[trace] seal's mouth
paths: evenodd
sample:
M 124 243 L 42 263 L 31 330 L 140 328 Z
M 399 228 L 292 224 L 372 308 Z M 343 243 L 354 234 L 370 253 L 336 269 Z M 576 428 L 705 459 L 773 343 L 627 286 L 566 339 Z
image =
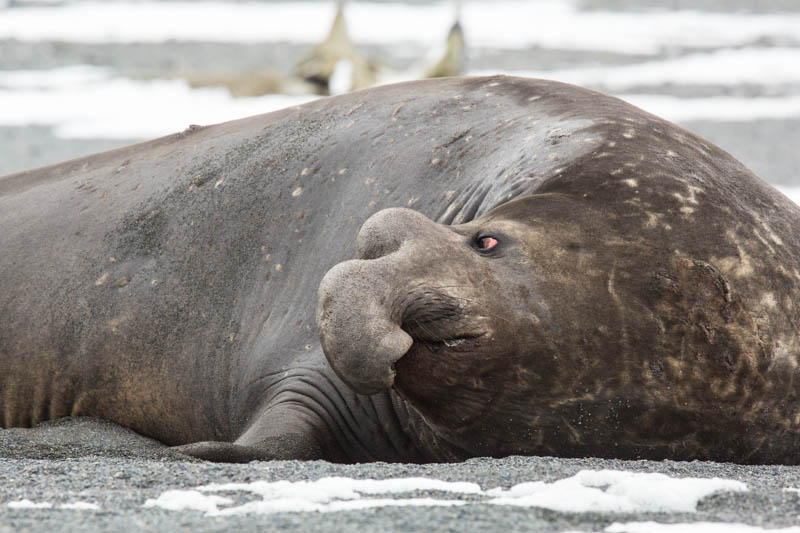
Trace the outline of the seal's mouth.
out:
M 464 334 L 438 339 L 421 338 L 411 335 L 414 342 L 409 352 L 413 350 L 415 346 L 423 348 L 435 353 L 453 351 L 457 352 L 464 351 L 473 351 L 481 345 L 481 340 L 484 334 L 480 333 L 468 334 Z
M 465 362 L 463 357 L 480 351 L 487 337 L 486 333 L 463 333 L 455 335 L 441 336 L 421 336 L 405 330 L 411 337 L 413 342 L 405 354 L 392 365 L 392 371 L 395 376 L 409 373 L 413 374 L 426 373 L 430 371 L 443 371 L 453 365 L 458 365 Z
M 485 345 L 489 336 L 484 333 L 464 333 L 433 337 L 413 335 L 407 330 L 413 341 L 408 351 L 391 366 L 394 378 L 393 388 L 403 399 L 411 401 L 427 401 L 440 395 L 442 386 L 449 383 L 452 387 L 453 380 L 462 375 L 477 361 L 482 359 L 481 354 L 485 352 Z
M 413 341 L 407 352 L 401 359 L 408 358 L 418 359 L 427 354 L 428 356 L 455 352 L 459 353 L 475 351 L 480 348 L 485 332 L 475 328 L 474 321 L 469 320 L 460 300 L 439 291 L 426 290 L 421 292 L 411 291 L 406 296 L 407 304 L 403 310 L 400 327 Z
M 480 339 L 484 336 L 483 332 L 472 330 L 464 319 L 460 309 L 449 309 L 444 313 L 440 308 L 439 313 L 429 313 L 425 316 L 420 316 L 416 313 L 409 313 L 402 322 L 400 326 L 412 339 L 413 343 L 407 353 L 411 352 L 418 348 L 425 348 L 433 352 L 454 351 L 462 351 L 472 349 L 478 346 Z

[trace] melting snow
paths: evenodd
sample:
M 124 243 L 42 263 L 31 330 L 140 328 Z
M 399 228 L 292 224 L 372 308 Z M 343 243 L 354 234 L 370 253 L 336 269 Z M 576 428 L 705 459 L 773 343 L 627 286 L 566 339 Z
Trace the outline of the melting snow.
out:
M 687 55 L 658 61 L 654 60 L 626 65 L 533 71 L 505 71 L 506 74 L 539 78 L 552 79 L 583 86 L 601 86 L 607 90 L 619 90 L 639 86 L 666 84 L 679 85 L 724 85 L 747 84 L 766 86 L 800 83 L 800 69 L 795 67 L 800 64 L 800 48 L 762 48 L 723 49 Z M 487 75 L 499 73 L 498 71 L 474 71 L 473 75 Z
M 628 523 L 614 523 L 603 530 L 608 533 L 800 533 L 800 527 L 791 527 L 779 529 L 764 529 L 760 527 L 737 523 L 721 523 L 705 522 L 664 524 L 653 522 L 632 522 Z
M 42 502 L 36 503 L 30 500 L 26 499 L 21 499 L 23 500 L 8 502 L 7 505 L 9 508 L 20 509 L 47 509 L 52 508 L 52 504 L 47 502 Z
M 183 80 L 159 80 L 143 81 L 115 77 L 104 69 L 89 67 L 68 67 L 46 71 L 21 71 L 0 73 L 0 124 L 14 126 L 33 124 L 54 125 L 56 134 L 68 138 L 150 138 L 181 131 L 191 124 L 211 124 L 268 112 L 305 103 L 316 97 L 310 96 L 267 95 L 260 97 L 234 99 L 225 88 L 191 89 Z
M 462 6 L 461 21 L 471 46 L 502 48 L 540 47 L 610 51 L 625 54 L 651 54 L 679 43 L 686 47 L 742 46 L 762 39 L 795 42 L 800 34 L 800 14 L 711 13 L 694 11 L 653 11 L 636 13 L 580 10 L 576 1 L 544 0 L 534 2 L 499 0 L 491 2 L 467 1 Z M 237 42 L 287 41 L 292 42 L 317 42 L 327 34 L 334 12 L 334 2 L 243 2 L 229 3 L 212 0 L 200 3 L 186 1 L 164 2 L 146 1 L 72 2 L 59 7 L 33 7 L 5 10 L 0 20 L 0 37 L 24 40 L 60 40 L 84 42 L 158 42 L 167 40 Z M 348 25 L 355 42 L 379 44 L 405 42 L 429 46 L 442 40 L 454 16 L 452 3 L 413 4 L 354 2 L 347 6 Z
M 85 66 L 63 68 L 44 71 L 22 71 L 0 72 L 0 125 L 19 126 L 34 124 L 54 126 L 56 135 L 67 138 L 151 138 L 183 130 L 190 124 L 211 124 L 294 106 L 313 100 L 314 96 L 292 96 L 276 94 L 250 98 L 234 98 L 223 88 L 191 89 L 183 80 L 137 80 L 115 77 L 107 70 Z M 696 120 L 719 120 L 742 121 L 764 118 L 782 119 L 800 116 L 800 96 L 743 98 L 738 97 L 684 98 L 661 95 L 629 94 L 622 98 L 650 112 L 676 122 Z M 612 74 L 615 68 L 607 68 Z
M 159 507 L 170 510 L 193 510 L 204 511 L 208 513 L 212 513 L 216 511 L 219 505 L 225 505 L 232 504 L 233 500 L 224 497 L 213 495 L 206 495 L 196 490 L 170 490 L 162 494 L 156 499 L 149 499 L 145 502 L 144 507 Z
M 531 482 L 517 485 L 508 490 L 494 489 L 487 493 L 498 497 L 488 502 L 493 504 L 542 507 L 563 512 L 585 512 L 589 511 L 622 513 L 637 512 L 694 512 L 699 500 L 717 491 L 747 491 L 746 484 L 734 480 L 690 478 L 674 478 L 658 473 L 641 473 L 607 470 L 595 471 L 582 471 L 574 476 L 551 483 Z
M 481 488 L 477 484 L 464 482 L 448 482 L 425 478 L 406 478 L 382 480 L 360 480 L 338 477 L 328 477 L 313 481 L 288 482 L 290 481 L 213 484 L 186 491 L 178 490 L 167 491 L 156 499 L 146 500 L 145 507 L 161 507 L 173 510 L 201 510 L 210 515 L 225 515 L 255 513 L 266 514 L 278 512 L 332 512 L 390 506 L 447 506 L 466 505 L 466 501 L 425 498 L 401 499 L 380 498 L 376 499 L 362 499 L 362 494 L 388 494 L 408 492 L 418 490 L 429 490 L 467 494 L 482 494 Z M 206 492 L 244 492 L 261 496 L 261 500 L 253 501 L 237 506 L 220 509 L 219 506 L 233 504 L 232 500 L 214 495 L 207 495 Z
M 389 506 L 446 506 L 467 505 L 476 501 L 431 498 L 365 498 L 364 495 L 381 495 L 420 491 L 434 491 L 482 496 L 481 503 L 541 507 L 564 512 L 659 512 L 664 511 L 693 512 L 699 500 L 717 491 L 747 491 L 746 485 L 737 481 L 720 479 L 672 478 L 663 474 L 604 470 L 600 471 L 582 471 L 574 476 L 551 483 L 541 482 L 521 483 L 506 490 L 500 488 L 484 491 L 475 483 L 449 482 L 425 478 L 408 478 L 381 480 L 358 480 L 340 477 L 323 478 L 316 481 L 290 481 L 214 484 L 198 487 L 193 490 L 172 490 L 146 502 L 145 507 L 161 507 L 173 510 L 199 510 L 211 515 L 312 511 L 331 512 Z M 235 493 L 250 493 L 262 499 L 235 506 L 230 498 L 206 494 L 210 492 Z
M 720 121 L 747 121 L 761 119 L 785 119 L 800 116 L 800 95 L 781 97 L 756 97 L 752 98 L 736 97 L 682 98 L 663 95 L 623 94 L 618 97 L 649 112 L 671 121 L 682 122 L 697 120 Z
M 78 510 L 100 510 L 100 507 L 96 504 L 91 503 L 87 502 L 76 502 L 72 503 L 62 504 L 58 506 L 59 509 Z

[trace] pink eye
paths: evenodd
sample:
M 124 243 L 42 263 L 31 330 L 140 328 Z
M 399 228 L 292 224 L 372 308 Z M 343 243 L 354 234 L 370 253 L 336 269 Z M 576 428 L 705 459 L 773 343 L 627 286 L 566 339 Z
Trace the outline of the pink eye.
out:
M 477 244 L 479 249 L 484 250 L 490 250 L 494 248 L 499 242 L 493 237 L 489 236 L 484 236 L 477 239 Z

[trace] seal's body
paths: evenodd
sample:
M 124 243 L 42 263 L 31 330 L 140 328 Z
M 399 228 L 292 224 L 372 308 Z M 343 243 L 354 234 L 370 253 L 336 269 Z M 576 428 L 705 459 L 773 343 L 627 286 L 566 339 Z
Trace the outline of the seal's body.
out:
M 0 421 L 3 427 L 24 426 L 67 415 L 91 415 L 117 422 L 199 457 L 220 460 L 319 458 L 337 461 L 443 461 L 480 455 L 539 454 L 795 463 L 800 421 L 798 386 L 800 271 L 800 209 L 725 153 L 706 141 L 616 99 L 556 82 L 495 77 L 434 80 L 376 88 L 242 120 L 208 127 L 0 179 Z

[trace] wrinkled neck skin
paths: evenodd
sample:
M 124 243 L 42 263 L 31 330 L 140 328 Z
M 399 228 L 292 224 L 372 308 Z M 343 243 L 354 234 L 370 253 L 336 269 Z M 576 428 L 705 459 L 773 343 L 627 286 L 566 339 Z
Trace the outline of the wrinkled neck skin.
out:
M 245 401 L 259 403 L 263 407 L 253 410 L 241 407 L 238 412 L 254 414 L 247 420 L 241 420 L 240 436 L 236 441 L 241 443 L 257 433 L 256 441 L 265 437 L 297 434 L 310 436 L 323 452 L 323 459 L 339 463 L 354 463 L 379 461 L 416 463 L 437 462 L 451 462 L 466 459 L 469 455 L 438 438 L 417 410 L 391 389 L 372 395 L 357 394 L 337 377 L 328 367 L 313 363 L 314 356 L 325 359 L 321 351 L 311 354 L 309 365 L 303 364 L 276 373 L 272 372 L 252 383 Z M 261 422 L 265 421 L 268 427 L 265 434 Z

